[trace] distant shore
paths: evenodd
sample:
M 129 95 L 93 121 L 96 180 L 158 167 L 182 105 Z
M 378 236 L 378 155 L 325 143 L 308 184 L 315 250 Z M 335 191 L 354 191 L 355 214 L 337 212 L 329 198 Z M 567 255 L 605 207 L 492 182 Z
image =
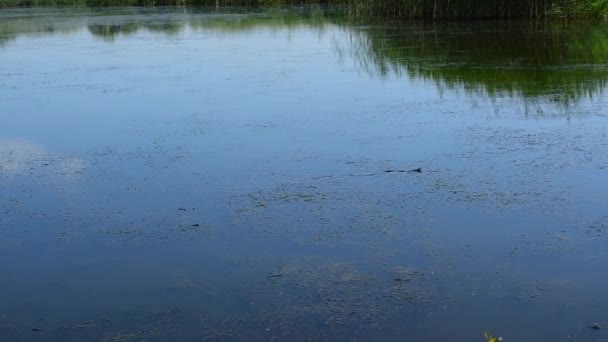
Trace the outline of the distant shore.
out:
M 383 1 L 371 0 L 0 0 L 0 8 L 44 7 L 63 6 L 101 7 L 114 6 L 270 6 L 293 5 L 346 5 L 353 16 L 374 19 L 394 18 L 447 19 L 457 20 L 478 19 L 499 19 L 522 18 L 538 19 L 557 18 L 565 19 L 576 18 L 592 18 L 604 20 L 608 20 L 608 0 L 583 0 L 579 1 L 561 0 L 499 0 L 495 1 L 475 0 L 387 0 Z

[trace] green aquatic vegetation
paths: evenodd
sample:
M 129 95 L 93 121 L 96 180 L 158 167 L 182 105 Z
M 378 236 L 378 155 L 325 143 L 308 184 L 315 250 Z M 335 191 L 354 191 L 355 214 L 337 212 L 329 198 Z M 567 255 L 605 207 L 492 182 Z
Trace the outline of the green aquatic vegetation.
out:
M 386 322 L 397 314 L 406 312 L 420 305 L 428 305 L 427 301 L 431 296 L 425 274 L 412 268 L 399 266 L 378 274 L 363 271 L 354 265 L 342 263 L 330 263 L 316 266 L 312 265 L 288 264 L 280 267 L 267 277 L 253 293 L 252 302 L 258 311 L 253 313 L 253 317 L 261 317 L 259 324 L 279 340 L 308 339 L 318 340 L 337 339 L 342 337 L 371 336 L 382 331 L 382 327 L 389 326 Z M 312 330 L 305 327 L 317 327 Z

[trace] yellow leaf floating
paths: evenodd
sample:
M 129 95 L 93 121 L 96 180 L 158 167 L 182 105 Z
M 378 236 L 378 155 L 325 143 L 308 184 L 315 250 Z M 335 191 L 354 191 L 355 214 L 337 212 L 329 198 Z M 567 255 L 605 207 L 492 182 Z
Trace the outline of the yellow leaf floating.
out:
M 494 337 L 488 333 L 486 332 L 484 332 L 484 336 L 487 341 L 488 342 L 498 342 L 502 341 L 502 337 Z

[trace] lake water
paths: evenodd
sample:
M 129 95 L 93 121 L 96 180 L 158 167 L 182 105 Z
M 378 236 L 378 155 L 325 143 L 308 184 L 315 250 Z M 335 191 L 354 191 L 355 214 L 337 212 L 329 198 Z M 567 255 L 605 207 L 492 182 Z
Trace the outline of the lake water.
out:
M 350 340 L 401 341 L 483 341 L 484 330 L 510 341 L 608 341 L 608 109 L 608 25 L 600 23 L 543 23 L 517 22 L 368 24 L 349 18 L 336 8 L 311 7 L 282 10 L 238 9 L 38 9 L 0 11 L 0 341 L 327 341 Z M 588 328 L 597 322 L 606 329 Z

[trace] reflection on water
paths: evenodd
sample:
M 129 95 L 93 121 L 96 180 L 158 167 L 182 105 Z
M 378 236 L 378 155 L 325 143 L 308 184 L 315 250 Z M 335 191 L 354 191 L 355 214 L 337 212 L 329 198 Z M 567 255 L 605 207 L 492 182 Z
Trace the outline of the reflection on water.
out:
M 364 66 L 383 74 L 393 73 L 414 78 L 429 79 L 446 88 L 463 88 L 468 92 L 480 92 L 492 96 L 505 94 L 527 98 L 546 97 L 551 100 L 564 103 L 575 102 L 580 98 L 598 96 L 605 87 L 608 71 L 605 61 L 608 56 L 608 27 L 590 24 L 528 23 L 500 23 L 466 24 L 407 25 L 398 27 L 367 28 L 358 33 L 355 39 Z
M 177 12 L 169 10 L 117 11 L 100 10 L 69 15 L 59 12 L 61 20 L 50 20 L 43 16 L 18 12 L 5 14 L 0 27 L 0 44 L 5 44 L 21 35 L 70 34 L 86 28 L 92 35 L 108 41 L 145 31 L 172 35 L 191 30 L 238 34 L 258 29 L 295 29 L 299 27 L 336 30 L 346 33 L 348 37 L 338 36 L 335 48 L 338 55 L 346 53 L 356 57 L 357 66 L 364 71 L 385 76 L 392 74 L 413 79 L 433 80 L 441 89 L 464 89 L 467 93 L 488 96 L 521 96 L 527 99 L 543 97 L 549 101 L 565 104 L 574 103 L 581 98 L 598 96 L 605 87 L 608 71 L 604 62 L 608 59 L 608 25 L 591 23 L 570 24 L 547 22 L 488 22 L 481 24 L 416 23 L 393 25 L 361 26 L 358 21 L 352 21 L 338 8 L 312 8 L 295 11 L 266 11 L 254 13 L 224 12 L 187 9 Z
M 22 176 L 37 168 L 44 168 L 50 173 L 70 178 L 78 175 L 85 169 L 85 165 L 83 161 L 75 157 L 63 156 L 56 156 L 48 152 L 41 146 L 25 141 L 14 140 L 16 141 L 0 141 L 0 177 L 9 177 Z
M 511 341 L 594 341 L 608 338 L 606 331 L 587 328 L 596 322 L 607 325 L 604 267 L 608 259 L 606 98 L 607 27 L 602 24 L 531 24 L 527 22 L 454 24 L 392 23 L 367 25 L 352 21 L 338 8 L 311 7 L 280 10 L 154 9 L 28 10 L 0 11 L 0 261 L 0 319 L 0 341 L 234 341 L 268 340 L 481 341 L 485 330 Z
M 44 150 L 40 147 L 30 143 L 17 141 L 1 142 L 0 145 L 0 169 L 3 175 L 15 175 L 25 170 L 27 170 L 30 163 L 44 155 Z

